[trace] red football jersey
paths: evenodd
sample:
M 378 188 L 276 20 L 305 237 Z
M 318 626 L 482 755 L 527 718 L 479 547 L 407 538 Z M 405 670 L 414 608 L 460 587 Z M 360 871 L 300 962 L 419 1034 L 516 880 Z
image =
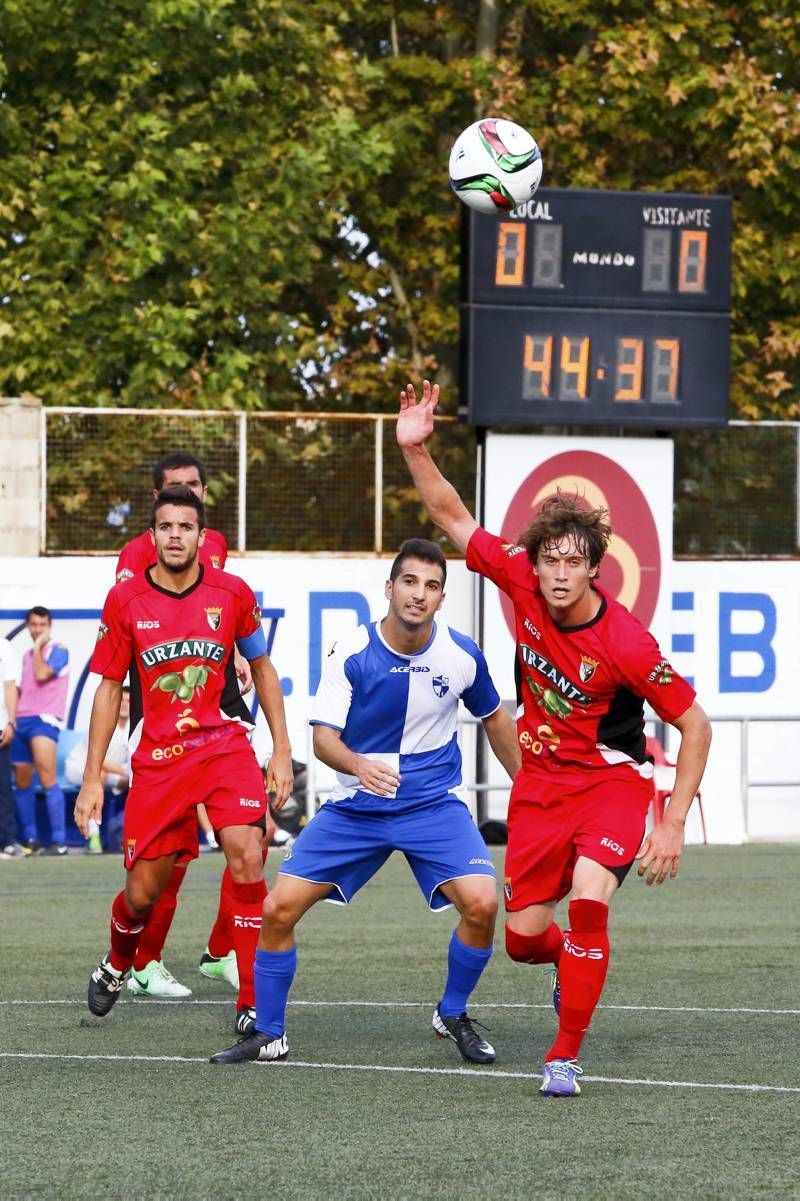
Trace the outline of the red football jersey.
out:
M 90 670 L 120 683 L 130 673 L 132 762 L 135 769 L 206 750 L 218 752 L 228 734 L 251 729 L 250 714 L 239 693 L 233 661 L 233 649 L 235 641 L 246 658 L 253 659 L 266 652 L 266 642 L 261 625 L 260 609 L 251 588 L 239 577 L 202 568 L 198 582 L 181 594 L 171 593 L 152 582 L 149 570 L 113 587 L 106 598 Z
M 696 692 L 667 662 L 653 637 L 627 609 L 593 584 L 602 599 L 596 618 L 578 627 L 558 627 L 552 620 L 525 549 L 505 543 L 480 527 L 474 532 L 467 550 L 467 566 L 494 581 L 513 600 L 517 647 L 518 728 L 524 771 L 536 775 L 558 773 L 564 780 L 585 777 L 586 770 L 627 764 L 650 776 L 652 768 L 645 755 L 644 698 L 667 723 L 682 715 L 693 703 Z
M 115 577 L 118 583 L 134 577 L 157 562 L 155 548 L 152 542 L 149 530 L 145 530 L 142 534 L 130 541 L 121 551 L 117 562 Z M 206 528 L 204 541 L 198 552 L 198 560 L 204 567 L 223 569 L 227 560 L 228 548 L 226 539 L 221 532 Z

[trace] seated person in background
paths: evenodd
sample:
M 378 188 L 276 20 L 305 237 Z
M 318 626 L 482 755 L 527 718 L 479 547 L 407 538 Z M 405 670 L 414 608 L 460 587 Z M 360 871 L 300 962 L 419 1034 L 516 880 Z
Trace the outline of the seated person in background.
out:
M 87 852 L 91 854 L 102 853 L 104 840 L 108 851 L 121 850 L 121 839 L 111 837 L 112 830 L 119 827 L 118 834 L 121 835 L 121 824 L 119 820 L 129 786 L 130 772 L 130 757 L 128 743 L 128 730 L 130 710 L 130 691 L 127 685 L 123 687 L 118 722 L 111 739 L 102 771 L 102 781 L 106 796 L 106 804 L 102 829 L 105 839 L 101 838 L 101 826 L 92 819 L 89 824 L 89 837 L 87 841 Z M 82 782 L 88 747 L 88 733 L 71 748 L 65 763 L 65 777 L 69 783 L 79 788 Z
M 52 613 L 43 606 L 35 606 L 27 613 L 26 624 L 33 645 L 23 656 L 15 735 L 12 746 L 18 816 L 23 836 L 23 850 L 30 854 L 42 854 L 42 848 L 37 836 L 36 813 L 36 791 L 33 781 L 34 768 L 44 791 L 51 831 L 51 841 L 47 854 L 67 855 L 65 799 L 57 780 L 56 749 L 65 714 L 69 674 L 69 653 L 66 647 L 52 639 Z

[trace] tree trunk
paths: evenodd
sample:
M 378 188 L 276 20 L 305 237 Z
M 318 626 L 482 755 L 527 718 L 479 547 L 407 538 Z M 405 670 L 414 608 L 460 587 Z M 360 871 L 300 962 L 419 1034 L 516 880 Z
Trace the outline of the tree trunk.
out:
M 481 0 L 480 5 L 477 25 L 475 50 L 477 55 L 484 58 L 491 57 L 496 54 L 498 33 L 500 0 Z

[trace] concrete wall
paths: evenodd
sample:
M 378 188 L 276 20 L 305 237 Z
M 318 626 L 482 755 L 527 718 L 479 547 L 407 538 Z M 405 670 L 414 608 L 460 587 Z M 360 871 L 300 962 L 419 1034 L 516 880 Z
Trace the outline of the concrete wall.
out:
M 36 398 L 0 398 L 0 556 L 35 556 L 39 554 L 40 534 L 40 513 L 42 474 L 40 428 L 41 401 Z

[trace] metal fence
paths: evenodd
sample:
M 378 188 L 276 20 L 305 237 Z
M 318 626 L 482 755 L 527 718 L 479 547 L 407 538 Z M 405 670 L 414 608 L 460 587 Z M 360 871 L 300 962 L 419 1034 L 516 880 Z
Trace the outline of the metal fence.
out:
M 434 530 L 418 500 L 394 438 L 394 418 L 373 414 L 192 412 L 179 410 L 127 410 L 72 408 L 42 409 L 42 456 L 45 484 L 42 491 L 41 548 L 44 553 L 114 553 L 149 523 L 153 463 L 169 452 L 179 448 L 197 455 L 205 464 L 209 488 L 207 507 L 210 524 L 224 533 L 233 551 L 364 553 L 390 551 L 412 533 L 431 535 Z M 433 451 L 465 496 L 472 497 L 475 485 L 475 442 L 473 430 L 451 418 L 443 418 Z
M 43 553 L 114 553 L 149 521 L 153 462 L 174 449 L 187 449 L 205 461 L 209 485 L 209 522 L 224 533 L 232 550 L 243 552 L 391 553 L 405 537 L 435 535 L 418 500 L 394 438 L 393 415 L 295 412 L 246 413 L 53 407 L 42 410 L 42 488 L 41 549 Z M 685 431 L 675 434 L 675 553 L 677 557 L 751 558 L 799 555 L 800 542 L 799 455 L 800 429 L 796 423 L 735 423 L 723 431 Z M 475 431 L 454 418 L 442 418 L 431 449 L 445 472 L 468 502 L 475 494 Z

